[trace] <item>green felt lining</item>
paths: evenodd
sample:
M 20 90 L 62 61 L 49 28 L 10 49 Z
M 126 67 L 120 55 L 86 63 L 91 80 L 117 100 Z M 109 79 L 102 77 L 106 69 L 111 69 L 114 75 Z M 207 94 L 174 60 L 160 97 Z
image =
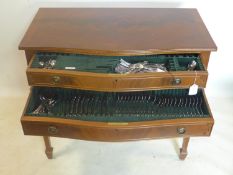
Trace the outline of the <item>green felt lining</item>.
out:
M 61 70 L 65 70 L 65 67 L 75 67 L 77 71 L 89 72 L 102 73 L 116 73 L 114 69 L 119 62 L 120 59 L 124 59 L 126 61 L 130 63 L 134 63 L 146 61 L 150 63 L 156 63 L 165 64 L 165 65 L 169 71 L 186 71 L 189 63 L 194 59 L 197 63 L 196 71 L 204 70 L 204 68 L 200 58 L 198 54 L 161 54 L 155 55 L 133 56 L 107 56 L 85 55 L 78 54 L 56 53 L 37 53 L 32 63 L 31 68 L 40 68 L 39 62 L 39 58 L 45 56 L 49 57 L 50 56 L 56 56 L 56 63 L 54 69 Z
M 175 89 L 154 91 L 132 92 L 100 92 L 71 89 L 54 88 L 34 87 L 32 93 L 28 106 L 26 110 L 26 115 L 37 117 L 49 117 L 75 119 L 88 121 L 111 122 L 128 122 L 145 121 L 169 119 L 194 118 L 205 118 L 210 116 L 203 97 L 203 93 L 200 89 L 197 95 L 193 96 L 188 96 L 188 89 Z M 40 104 L 39 94 L 51 94 L 56 93 L 58 100 L 50 114 L 44 113 L 37 115 L 32 113 Z M 192 107 L 190 103 L 195 101 L 199 101 L 200 107 Z M 71 103 L 75 96 L 80 97 L 80 101 L 76 103 Z M 73 109 L 75 109 L 73 113 L 69 112 Z M 178 102 L 182 100 L 182 104 Z

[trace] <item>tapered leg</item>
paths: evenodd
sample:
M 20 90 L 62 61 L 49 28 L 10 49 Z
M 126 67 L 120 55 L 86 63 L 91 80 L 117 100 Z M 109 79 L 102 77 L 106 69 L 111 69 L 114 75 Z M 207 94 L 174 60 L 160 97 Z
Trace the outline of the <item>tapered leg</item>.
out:
M 43 136 L 45 144 L 46 150 L 45 148 L 45 153 L 48 159 L 52 159 L 53 157 L 53 148 L 51 146 L 50 137 L 48 136 Z
M 182 148 L 180 148 L 180 155 L 179 156 L 180 160 L 184 160 L 186 157 L 188 153 L 187 150 L 188 145 L 190 138 L 191 137 L 186 137 L 188 138 L 183 138 Z

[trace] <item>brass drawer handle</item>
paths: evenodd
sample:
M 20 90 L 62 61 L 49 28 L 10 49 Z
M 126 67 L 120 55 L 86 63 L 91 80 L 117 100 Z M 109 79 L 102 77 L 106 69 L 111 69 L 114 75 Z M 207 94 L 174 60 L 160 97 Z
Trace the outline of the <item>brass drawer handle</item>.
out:
M 48 133 L 53 135 L 58 133 L 58 130 L 56 126 L 49 126 L 48 129 Z
M 173 85 L 177 85 L 181 84 L 181 79 L 179 78 L 175 78 L 172 82 Z
M 54 84 L 59 83 L 61 78 L 58 76 L 53 76 L 52 79 L 52 81 Z
M 177 133 L 180 134 L 185 134 L 186 130 L 184 127 L 180 127 L 182 128 L 177 128 Z

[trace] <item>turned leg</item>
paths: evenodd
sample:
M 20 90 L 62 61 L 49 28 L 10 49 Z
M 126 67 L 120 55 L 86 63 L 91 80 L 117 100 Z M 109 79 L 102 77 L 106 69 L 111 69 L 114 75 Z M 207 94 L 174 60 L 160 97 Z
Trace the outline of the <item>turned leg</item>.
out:
M 45 144 L 46 150 L 45 148 L 45 153 L 48 159 L 52 159 L 53 155 L 53 148 L 51 146 L 50 137 L 48 136 L 43 136 Z
M 190 139 L 188 136 L 187 138 L 183 138 L 182 148 L 180 148 L 180 155 L 179 156 L 180 160 L 184 160 L 186 157 L 188 153 L 187 150 L 188 144 Z

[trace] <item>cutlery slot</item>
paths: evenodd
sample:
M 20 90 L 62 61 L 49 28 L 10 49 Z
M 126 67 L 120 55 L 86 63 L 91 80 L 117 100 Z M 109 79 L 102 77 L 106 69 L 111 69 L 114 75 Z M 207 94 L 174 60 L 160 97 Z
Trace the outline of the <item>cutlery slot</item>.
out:
M 122 59 L 129 63 L 133 64 L 146 61 L 152 64 L 164 64 L 164 65 L 168 71 L 187 71 L 188 65 L 190 62 L 195 61 L 197 64 L 195 68 L 196 71 L 201 71 L 205 70 L 200 58 L 199 54 L 193 53 L 195 54 L 160 54 L 154 55 L 132 56 L 108 56 L 86 55 L 66 53 L 51 53 L 37 52 L 31 64 L 31 68 L 42 68 L 46 67 L 49 69 L 63 70 L 74 71 L 88 72 L 101 73 L 116 73 L 115 68 L 120 61 Z
M 188 95 L 188 89 L 174 89 L 153 91 L 127 92 L 102 92 L 78 90 L 74 89 L 49 88 L 36 87 L 32 89 L 32 94 L 27 108 L 26 109 L 26 114 L 30 116 L 51 117 L 74 119 L 88 121 L 117 122 L 124 122 L 145 121 L 169 119 L 196 118 L 206 118 L 210 116 L 202 89 L 199 89 L 197 95 L 191 96 Z M 41 104 L 46 104 L 41 108 L 45 108 L 36 114 L 35 112 Z M 47 110 L 48 104 L 53 104 Z M 51 101 L 45 99 L 49 96 Z

